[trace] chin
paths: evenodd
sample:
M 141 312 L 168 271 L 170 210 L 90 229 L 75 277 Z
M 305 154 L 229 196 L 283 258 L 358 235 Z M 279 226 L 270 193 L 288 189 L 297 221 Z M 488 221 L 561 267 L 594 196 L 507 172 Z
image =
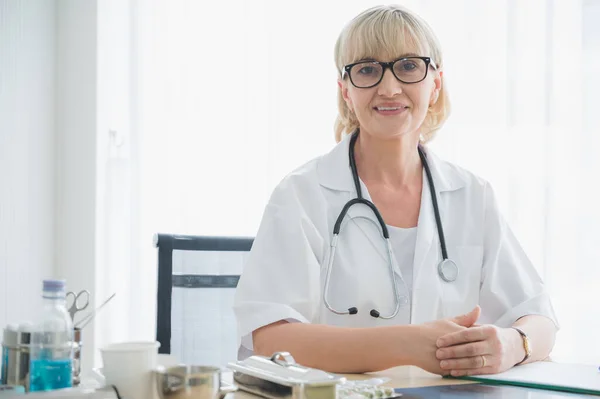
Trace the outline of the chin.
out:
M 396 139 L 405 136 L 416 135 L 418 138 L 418 132 L 415 128 L 413 130 L 405 128 L 381 128 L 370 130 L 368 135 L 381 139 Z

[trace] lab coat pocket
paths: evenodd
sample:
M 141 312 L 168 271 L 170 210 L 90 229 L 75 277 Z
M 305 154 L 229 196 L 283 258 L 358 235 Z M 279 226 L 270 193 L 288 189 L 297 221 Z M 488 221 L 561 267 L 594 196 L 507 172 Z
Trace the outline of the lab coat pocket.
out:
M 442 282 L 442 297 L 444 313 L 444 317 L 452 317 L 467 313 L 475 307 L 479 302 L 479 296 L 481 281 L 481 273 L 483 257 L 483 246 L 448 246 L 449 258 L 456 262 L 459 272 L 457 279 L 453 282 Z

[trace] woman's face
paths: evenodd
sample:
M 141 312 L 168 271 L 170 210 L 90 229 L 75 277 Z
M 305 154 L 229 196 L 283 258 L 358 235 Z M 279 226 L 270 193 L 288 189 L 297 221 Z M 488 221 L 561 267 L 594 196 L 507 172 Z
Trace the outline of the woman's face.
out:
M 418 137 L 429 106 L 435 104 L 441 85 L 441 73 L 428 66 L 427 75 L 421 82 L 407 84 L 398 80 L 389 68 L 384 70 L 382 79 L 376 86 L 368 88 L 357 88 L 352 84 L 349 75 L 339 82 L 343 96 L 349 109 L 355 113 L 359 123 L 361 132 L 384 139 L 407 135 L 414 135 Z M 377 59 L 374 61 L 387 62 L 396 61 L 396 59 Z M 411 56 L 407 54 L 399 57 L 397 59 Z

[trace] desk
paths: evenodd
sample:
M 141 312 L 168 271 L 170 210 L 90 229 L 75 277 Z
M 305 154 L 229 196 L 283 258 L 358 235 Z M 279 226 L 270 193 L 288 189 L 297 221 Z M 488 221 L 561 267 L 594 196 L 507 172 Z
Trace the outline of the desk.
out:
M 444 385 L 471 384 L 474 382 L 451 379 L 444 379 L 437 375 L 425 371 L 415 366 L 400 366 L 379 372 L 364 374 L 354 374 L 344 375 L 350 380 L 356 380 L 372 378 L 390 378 L 390 381 L 383 385 L 395 388 L 426 387 L 424 386 Z M 241 391 L 239 391 L 228 395 L 226 399 L 256 399 L 258 396 Z

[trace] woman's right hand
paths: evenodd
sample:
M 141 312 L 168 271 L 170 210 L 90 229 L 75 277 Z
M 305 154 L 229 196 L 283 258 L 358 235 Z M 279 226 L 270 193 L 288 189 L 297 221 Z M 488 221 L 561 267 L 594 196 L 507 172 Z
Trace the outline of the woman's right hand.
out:
M 476 306 L 472 311 L 464 315 L 457 316 L 453 318 L 434 321 L 415 326 L 416 329 L 414 350 L 419 352 L 413 353 L 414 365 L 432 373 L 443 375 L 448 375 L 450 371 L 441 369 L 440 362 L 436 356 L 438 338 L 449 333 L 466 329 L 474 325 L 479 317 L 480 313 L 480 307 Z

